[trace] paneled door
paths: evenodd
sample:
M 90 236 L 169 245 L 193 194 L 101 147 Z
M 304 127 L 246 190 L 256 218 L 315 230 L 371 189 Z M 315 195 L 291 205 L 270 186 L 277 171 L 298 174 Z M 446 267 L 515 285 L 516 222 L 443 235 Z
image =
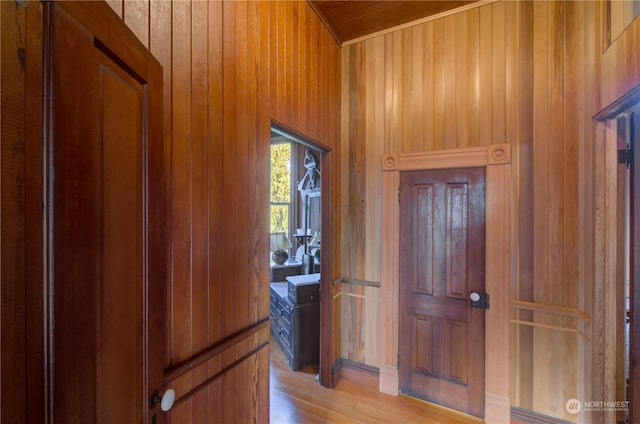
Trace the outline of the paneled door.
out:
M 105 2 L 55 2 L 45 4 L 45 82 L 47 211 L 46 215 L 48 264 L 47 396 L 49 423 L 155 423 L 163 421 L 159 406 L 150 404 L 153 391 L 162 392 L 164 341 L 163 317 L 165 284 L 165 188 L 161 113 L 162 101 L 162 68 Z
M 400 392 L 479 417 L 484 416 L 484 312 L 482 308 L 484 299 L 485 231 L 485 168 L 469 168 L 465 169 L 400 172 L 400 248 L 399 373 L 399 388 Z M 471 299 L 479 298 L 477 302 L 472 306 Z

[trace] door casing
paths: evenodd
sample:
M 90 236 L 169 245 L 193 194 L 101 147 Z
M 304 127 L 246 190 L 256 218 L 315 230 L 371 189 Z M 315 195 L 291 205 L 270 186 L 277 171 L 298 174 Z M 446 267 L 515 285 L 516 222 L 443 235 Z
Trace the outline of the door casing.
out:
M 398 395 L 398 371 L 397 366 L 398 344 L 399 273 L 399 207 L 398 196 L 400 172 L 404 171 L 474 167 L 486 167 L 486 251 L 485 263 L 486 283 L 485 290 L 491 297 L 491 308 L 485 312 L 485 422 L 510 422 L 510 368 L 503 365 L 510 363 L 509 309 L 511 266 L 511 145 L 503 144 L 461 149 L 416 153 L 403 153 L 385 154 L 382 158 L 382 222 L 386 223 L 382 230 L 381 267 L 381 304 L 380 359 L 380 392 Z

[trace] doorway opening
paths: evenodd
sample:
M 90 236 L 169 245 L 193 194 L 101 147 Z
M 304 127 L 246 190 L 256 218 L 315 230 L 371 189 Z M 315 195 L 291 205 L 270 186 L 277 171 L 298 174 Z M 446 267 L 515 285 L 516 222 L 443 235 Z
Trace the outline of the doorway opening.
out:
M 603 287 L 596 286 L 596 293 L 604 298 L 604 313 L 599 324 L 603 329 L 606 347 L 604 357 L 600 358 L 607 373 L 595 375 L 606 389 L 602 396 L 617 400 L 621 406 L 613 412 L 617 423 L 637 422 L 638 409 L 634 407 L 640 399 L 640 332 L 640 308 L 640 265 L 640 211 L 640 174 L 638 170 L 640 155 L 638 130 L 640 126 L 640 88 L 632 90 L 595 117 L 599 136 L 605 143 L 595 145 L 604 149 L 604 164 L 596 163 L 604 172 L 604 182 L 600 191 L 605 203 L 604 221 L 608 226 L 603 230 L 597 230 L 597 236 L 601 236 L 602 243 L 596 247 L 607 257 L 603 267 L 604 275 Z
M 323 225 L 322 203 L 324 182 L 322 164 L 326 150 L 296 133 L 274 125 L 271 129 L 270 166 L 270 282 L 270 320 L 273 351 L 283 352 L 278 357 L 280 362 L 286 362 L 290 371 L 312 373 L 319 381 L 321 328 L 320 305 L 320 277 Z

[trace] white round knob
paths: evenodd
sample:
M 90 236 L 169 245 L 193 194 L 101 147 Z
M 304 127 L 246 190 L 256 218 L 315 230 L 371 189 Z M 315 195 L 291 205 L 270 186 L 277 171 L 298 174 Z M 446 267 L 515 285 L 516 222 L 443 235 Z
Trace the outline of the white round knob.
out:
M 480 296 L 477 292 L 474 292 L 470 293 L 469 297 L 471 301 L 476 302 L 480 300 Z
M 173 406 L 175 399 L 175 391 L 172 389 L 167 389 L 161 397 L 159 395 L 157 391 L 158 390 L 154 391 L 150 399 L 149 408 L 154 409 L 156 404 L 160 404 L 161 410 L 165 412 L 169 410 Z
M 170 410 L 175 400 L 175 391 L 172 389 L 167 389 L 163 395 L 160 404 L 161 410 L 165 412 Z

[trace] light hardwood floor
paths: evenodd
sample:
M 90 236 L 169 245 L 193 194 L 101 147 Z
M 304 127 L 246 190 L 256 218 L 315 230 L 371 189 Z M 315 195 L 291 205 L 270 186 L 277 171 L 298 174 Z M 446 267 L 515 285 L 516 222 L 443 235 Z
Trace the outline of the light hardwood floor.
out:
M 364 386 L 342 379 L 334 389 L 323 388 L 316 380 L 316 370 L 310 367 L 294 372 L 290 369 L 279 345 L 272 338 L 271 343 L 270 417 L 271 424 L 299 424 L 316 423 L 320 424 L 345 423 L 386 424 L 410 424 L 414 423 L 431 424 L 461 424 L 478 423 L 483 421 L 404 396 L 390 396 Z

